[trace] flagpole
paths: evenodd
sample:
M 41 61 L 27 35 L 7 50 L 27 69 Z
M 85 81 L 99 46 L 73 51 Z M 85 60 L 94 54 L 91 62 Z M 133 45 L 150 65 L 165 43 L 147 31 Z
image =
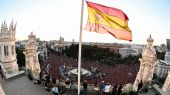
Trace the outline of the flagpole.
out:
M 80 95 L 81 86 L 80 81 L 80 77 L 81 77 L 80 73 L 81 67 L 81 55 L 82 41 L 82 32 L 83 20 L 83 16 L 84 4 L 84 0 L 82 0 L 81 11 L 80 25 L 80 29 L 79 40 L 79 46 L 78 59 L 78 95 Z

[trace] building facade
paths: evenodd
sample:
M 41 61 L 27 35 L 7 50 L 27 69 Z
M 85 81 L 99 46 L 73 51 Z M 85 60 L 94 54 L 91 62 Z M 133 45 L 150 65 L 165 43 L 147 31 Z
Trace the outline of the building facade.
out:
M 167 39 L 167 50 L 165 54 L 165 56 L 164 60 L 158 60 L 156 66 L 155 72 L 157 76 L 157 77 L 161 78 L 165 78 L 167 76 L 168 72 L 169 70 L 170 72 L 170 48 L 168 48 L 169 45 L 170 47 L 170 39 Z
M 125 58 L 131 55 L 132 56 L 137 56 L 141 54 L 142 53 L 142 49 L 145 47 L 141 45 L 132 45 L 128 47 L 119 48 L 119 53 L 121 56 L 121 58 Z
M 170 63 L 166 62 L 168 61 L 162 60 L 158 60 L 156 65 L 156 69 L 155 72 L 157 76 L 157 77 L 161 78 L 165 78 L 167 76 L 168 72 L 169 70 L 170 72 Z
M 53 44 L 49 47 L 54 51 L 60 53 L 62 53 L 63 50 L 65 50 L 65 48 L 70 46 L 71 44 L 72 43 L 65 42 L 63 37 L 59 37 L 61 38 L 57 41 L 53 41 Z
M 41 61 L 45 61 L 47 58 L 47 47 L 46 42 L 39 42 L 38 49 L 39 53 L 40 51 L 39 56 Z
M 125 58 L 133 54 L 133 50 L 130 48 L 124 47 L 126 48 L 119 48 L 119 53 L 121 56 L 121 58 Z

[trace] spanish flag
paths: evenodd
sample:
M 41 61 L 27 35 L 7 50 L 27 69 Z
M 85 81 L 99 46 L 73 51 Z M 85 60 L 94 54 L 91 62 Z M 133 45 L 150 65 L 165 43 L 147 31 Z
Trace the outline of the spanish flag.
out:
M 99 33 L 108 33 L 112 35 L 116 38 L 118 39 L 132 41 L 132 36 L 131 31 L 128 26 L 128 20 L 129 20 L 127 16 L 124 12 L 119 9 L 114 8 L 105 6 L 98 4 L 87 1 L 86 1 L 88 9 L 88 21 L 86 25 L 86 29 L 87 31 L 91 31 Z

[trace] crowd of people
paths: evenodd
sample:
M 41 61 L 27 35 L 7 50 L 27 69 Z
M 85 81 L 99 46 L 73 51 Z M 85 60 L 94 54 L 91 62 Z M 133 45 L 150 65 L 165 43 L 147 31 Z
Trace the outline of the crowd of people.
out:
M 90 70 L 93 72 L 99 72 L 101 73 L 103 77 L 98 78 L 94 79 L 83 79 L 82 77 L 82 81 L 86 80 L 85 84 L 86 83 L 91 85 L 98 86 L 100 89 L 99 89 L 101 92 L 100 84 L 100 82 L 105 81 L 105 87 L 108 89 L 113 85 L 112 88 L 113 88 L 112 90 L 113 94 L 115 90 L 113 89 L 115 88 L 117 89 L 115 93 L 119 93 L 121 91 L 119 90 L 122 86 L 121 84 L 133 83 L 135 79 L 139 68 L 139 64 L 116 64 L 113 66 L 109 66 L 105 64 L 98 62 L 91 61 L 87 61 L 83 60 L 82 63 L 82 67 Z M 78 64 L 76 59 L 71 58 L 64 56 L 58 55 L 54 53 L 51 53 L 47 59 L 47 60 L 42 63 L 41 64 L 41 69 L 43 72 L 45 76 L 45 77 L 42 74 L 42 81 L 44 81 L 43 78 L 45 78 L 46 82 L 43 82 L 45 87 L 47 87 L 53 83 L 51 80 L 50 82 L 49 78 L 52 80 L 53 77 L 53 80 L 59 80 L 59 82 L 63 80 L 66 81 L 67 79 L 67 77 L 63 77 L 63 76 L 61 73 L 60 68 L 65 69 L 69 68 L 70 67 L 75 67 L 79 66 L 76 64 Z M 104 89 L 103 92 L 106 95 L 107 95 L 108 91 L 109 90 Z M 114 84 L 120 84 L 115 86 Z M 116 94 L 114 95 L 118 95 L 120 94 Z
M 120 95 L 122 91 L 123 86 L 120 84 L 121 85 L 114 84 L 111 90 L 111 86 L 110 83 L 106 83 L 106 85 L 104 81 L 102 81 L 99 85 L 99 87 L 100 95 Z
M 136 77 L 136 75 L 139 69 L 139 64 L 117 64 L 113 66 L 109 66 L 105 64 L 97 63 L 99 62 L 86 61 L 82 61 L 82 67 L 85 68 L 89 68 L 93 66 L 96 70 L 102 72 L 105 76 L 101 78 L 103 79 L 99 79 L 96 81 L 100 81 L 103 80 L 112 84 L 116 83 L 119 84 L 133 83 Z M 59 68 L 64 64 L 65 64 L 65 68 L 70 67 L 77 67 L 77 60 L 75 60 L 72 58 L 71 58 L 64 56 L 60 56 L 53 53 L 51 53 L 47 60 L 43 63 L 42 64 L 42 69 L 43 71 L 47 71 L 50 76 L 54 76 L 57 79 L 61 79 L 65 80 L 61 74 L 60 73 Z M 89 83 L 93 85 L 96 80 L 87 80 L 88 82 Z M 48 69 L 45 68 L 49 67 L 48 68 Z

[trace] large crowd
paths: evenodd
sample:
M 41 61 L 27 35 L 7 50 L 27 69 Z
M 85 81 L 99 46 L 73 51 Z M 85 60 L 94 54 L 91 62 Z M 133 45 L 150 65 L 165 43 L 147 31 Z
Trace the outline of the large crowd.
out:
M 90 69 L 92 67 L 96 68 L 97 71 L 102 72 L 103 76 L 102 78 L 98 78 L 95 80 L 87 80 L 88 84 L 96 84 L 96 82 L 98 83 L 102 81 L 109 82 L 111 84 L 122 84 L 133 83 L 136 77 L 136 75 L 139 69 L 139 65 L 138 63 L 134 64 L 126 64 L 128 63 L 122 64 L 117 64 L 113 66 L 109 66 L 103 63 L 91 61 L 84 61 L 83 59 L 82 63 L 82 67 Z M 57 79 L 61 80 L 65 80 L 65 79 L 62 75 L 59 68 L 64 64 L 66 67 L 64 68 L 71 67 L 77 67 L 78 65 L 77 60 L 64 56 L 60 56 L 54 53 L 51 53 L 47 59 L 44 63 L 41 63 L 41 67 L 42 71 L 45 71 L 50 76 L 52 76 L 56 78 Z
M 82 60 L 81 67 L 89 70 L 92 72 L 97 72 L 101 74 L 101 77 L 91 78 L 81 78 L 83 82 L 84 80 L 89 85 L 93 85 L 99 88 L 98 91 L 101 91 L 102 88 L 101 84 L 104 80 L 105 84 L 104 85 L 105 90 L 102 90 L 107 92 L 107 87 L 109 90 L 112 84 L 113 89 L 111 90 L 114 90 L 115 86 L 113 85 L 117 84 L 120 85 L 116 88 L 118 93 L 118 88 L 122 88 L 123 85 L 129 83 L 133 83 L 136 77 L 136 75 L 139 69 L 139 65 L 138 63 L 134 64 L 128 64 L 126 63 L 122 64 L 108 65 L 103 63 L 97 62 L 92 61 Z M 78 65 L 77 60 L 66 56 L 58 55 L 54 53 L 51 53 L 47 59 L 42 63 L 41 64 L 41 69 L 43 74 L 45 74 L 45 78 L 46 82 L 44 86 L 46 87 L 47 86 L 48 88 L 49 82 L 50 84 L 50 78 L 54 80 L 65 81 L 69 78 L 67 77 L 65 77 L 65 73 L 64 72 L 70 67 L 77 67 Z M 41 76 L 41 80 L 42 78 L 44 76 Z M 120 94 L 115 94 L 115 95 L 119 95 Z M 53 84 L 57 82 L 52 83 Z M 62 73 L 61 71 L 62 69 Z M 47 81 L 48 79 L 49 81 Z

